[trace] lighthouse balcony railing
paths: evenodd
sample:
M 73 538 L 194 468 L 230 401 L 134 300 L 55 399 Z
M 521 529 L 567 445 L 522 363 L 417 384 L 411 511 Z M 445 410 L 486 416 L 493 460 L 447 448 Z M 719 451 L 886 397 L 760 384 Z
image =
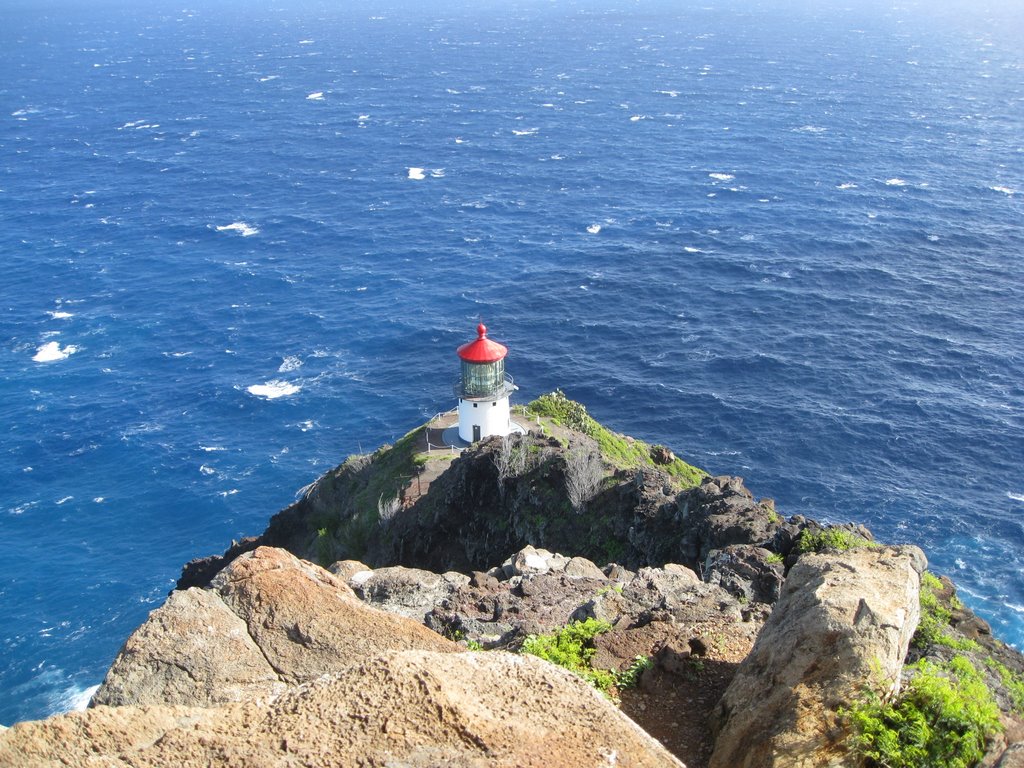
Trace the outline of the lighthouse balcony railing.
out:
M 507 396 L 516 390 L 513 377 L 507 373 L 503 373 L 503 379 L 494 386 L 483 388 L 474 387 L 470 388 L 465 387 L 461 379 L 455 381 L 453 385 L 453 391 L 456 397 L 461 399 L 482 400 L 492 400 Z

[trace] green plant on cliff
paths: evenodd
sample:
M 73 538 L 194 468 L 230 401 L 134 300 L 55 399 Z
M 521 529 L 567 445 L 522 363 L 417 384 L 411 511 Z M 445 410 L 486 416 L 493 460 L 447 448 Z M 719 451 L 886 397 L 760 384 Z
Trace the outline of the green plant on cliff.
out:
M 846 712 L 853 729 L 853 748 L 868 768 L 971 768 L 984 757 L 986 741 L 1001 730 L 998 706 L 980 674 L 964 656 L 956 656 L 946 666 L 923 660 L 907 667 L 915 674 L 901 695 L 889 701 L 872 692 Z
M 967 638 L 957 638 L 948 632 L 950 628 L 954 610 L 962 607 L 955 595 L 950 595 L 944 603 L 942 598 L 946 590 L 941 580 L 929 571 L 922 573 L 919 597 L 920 609 L 920 620 L 912 641 L 914 647 L 923 650 L 935 645 L 940 645 L 961 651 L 975 651 L 980 650 L 979 644 Z
M 844 528 L 833 527 L 815 531 L 805 527 L 796 543 L 796 550 L 800 554 L 834 551 L 842 552 L 858 548 L 869 548 L 878 547 L 876 543 L 862 537 Z
M 625 671 L 617 672 L 592 667 L 591 662 L 596 652 L 593 641 L 596 636 L 609 631 L 612 626 L 607 622 L 592 618 L 582 621 L 572 622 L 562 629 L 552 633 L 527 636 L 519 652 L 533 655 L 571 671 L 607 695 L 611 695 L 612 689 L 623 689 L 635 685 L 642 671 L 652 664 L 647 657 L 637 657 Z
M 584 434 L 595 440 L 605 461 L 614 467 L 622 469 L 634 469 L 647 466 L 655 466 L 651 456 L 651 446 L 640 440 L 629 439 L 606 428 L 587 413 L 585 406 L 568 398 L 559 389 L 541 396 L 525 406 L 529 414 L 548 418 L 557 424 Z M 707 473 L 677 458 L 673 458 L 670 462 L 658 466 L 681 483 L 684 488 L 698 485 Z

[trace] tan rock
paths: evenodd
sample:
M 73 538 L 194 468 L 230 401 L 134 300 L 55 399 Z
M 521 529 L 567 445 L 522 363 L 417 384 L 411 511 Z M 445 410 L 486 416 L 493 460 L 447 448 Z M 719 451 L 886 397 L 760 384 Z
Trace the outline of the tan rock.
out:
M 414 621 L 380 611 L 362 603 L 339 578 L 280 549 L 262 547 L 239 556 L 211 582 L 211 588 L 175 592 L 128 639 L 94 697 L 93 704 L 121 705 L 172 704 L 207 706 L 277 694 L 288 684 L 308 681 L 346 666 L 358 659 L 390 649 L 421 649 L 442 652 L 459 651 L 460 647 Z
M 777 605 L 711 718 L 718 732 L 710 768 L 804 768 L 847 765 L 850 761 L 838 710 L 856 700 L 865 684 L 891 688 L 898 684 L 902 662 L 919 618 L 920 574 L 927 565 L 923 553 L 915 546 L 854 550 L 840 554 L 804 555 L 791 570 Z
M 681 763 L 588 685 L 569 673 L 533 657 L 501 653 L 457 654 L 405 651 L 385 654 L 354 664 L 332 677 L 291 690 L 275 700 L 230 704 L 217 709 L 106 707 L 18 725 L 0 735 L 0 764 L 13 768 L 67 765 L 148 768 L 188 765 L 261 767 L 266 766 L 467 766 L 571 768 L 582 766 L 681 767 Z
M 247 631 L 246 624 L 224 604 L 216 593 L 196 588 L 175 592 L 126 641 L 92 701 L 93 705 L 123 705 L 184 704 L 213 705 L 281 692 L 285 687 Z

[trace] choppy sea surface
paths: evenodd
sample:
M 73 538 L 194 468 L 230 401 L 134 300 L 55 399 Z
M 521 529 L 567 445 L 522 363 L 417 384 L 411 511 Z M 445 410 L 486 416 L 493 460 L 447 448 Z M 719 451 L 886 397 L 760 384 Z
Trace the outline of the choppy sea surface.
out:
M 741 474 L 755 494 L 775 498 L 782 513 L 867 524 L 884 541 L 918 543 L 1002 638 L 1024 646 L 1024 26 L 1020 11 L 983 3 L 562 1 L 468 2 L 91 3 L 3 0 L 0 61 L 0 723 L 39 717 L 84 703 L 129 633 L 163 600 L 184 562 L 257 532 L 300 488 L 353 452 L 368 451 L 450 407 L 457 348 L 482 318 L 507 347 L 521 402 L 558 386 L 613 428 L 659 443 L 716 474 Z

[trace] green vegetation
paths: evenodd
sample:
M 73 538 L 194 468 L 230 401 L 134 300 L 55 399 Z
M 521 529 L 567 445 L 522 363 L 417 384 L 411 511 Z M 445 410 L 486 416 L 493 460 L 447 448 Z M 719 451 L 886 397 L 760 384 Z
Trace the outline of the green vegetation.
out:
M 1010 670 L 1002 663 L 990 656 L 985 661 L 986 666 L 998 675 L 1012 702 L 1013 709 L 1019 714 L 1024 714 L 1024 679 Z
M 916 672 L 904 692 L 893 701 L 886 701 L 873 692 L 846 713 L 854 729 L 853 746 L 869 768 L 971 768 L 983 757 L 987 740 L 1001 730 L 998 707 L 982 676 L 964 656 L 956 656 L 945 666 L 922 660 L 907 668 Z
M 765 562 L 770 564 L 775 563 L 780 563 L 784 562 L 784 558 L 782 554 L 776 552 L 772 552 L 765 558 Z
M 633 469 L 645 466 L 655 466 L 651 456 L 651 446 L 643 441 L 630 439 L 609 430 L 590 416 L 582 404 L 568 399 L 559 389 L 541 396 L 526 406 L 528 415 L 547 417 L 557 424 L 582 433 L 597 441 L 603 459 L 609 464 L 619 469 Z M 697 486 L 707 473 L 675 457 L 671 462 L 659 466 L 686 487 Z
M 876 543 L 862 537 L 846 529 L 836 527 L 832 527 L 815 532 L 808 528 L 803 529 L 799 538 L 796 543 L 796 551 L 800 554 L 834 551 L 842 552 L 858 548 L 873 548 L 878 546 Z
M 953 610 L 962 607 L 955 595 L 949 597 L 948 604 L 942 603 L 941 596 L 945 589 L 941 581 L 933 574 L 927 571 L 922 574 L 919 599 L 920 605 L 920 620 L 912 642 L 914 647 L 923 650 L 935 645 L 939 645 L 963 652 L 982 651 L 981 646 L 975 641 L 965 638 L 956 638 L 947 632 L 951 624 Z
M 619 690 L 635 685 L 642 671 L 653 663 L 645 657 L 637 657 L 628 669 L 618 672 L 591 667 L 591 661 L 596 651 L 593 643 L 594 637 L 610 630 L 612 626 L 605 621 L 589 618 L 584 621 L 573 622 L 555 633 L 527 636 L 519 652 L 533 655 L 571 671 L 610 697 L 614 689 Z

